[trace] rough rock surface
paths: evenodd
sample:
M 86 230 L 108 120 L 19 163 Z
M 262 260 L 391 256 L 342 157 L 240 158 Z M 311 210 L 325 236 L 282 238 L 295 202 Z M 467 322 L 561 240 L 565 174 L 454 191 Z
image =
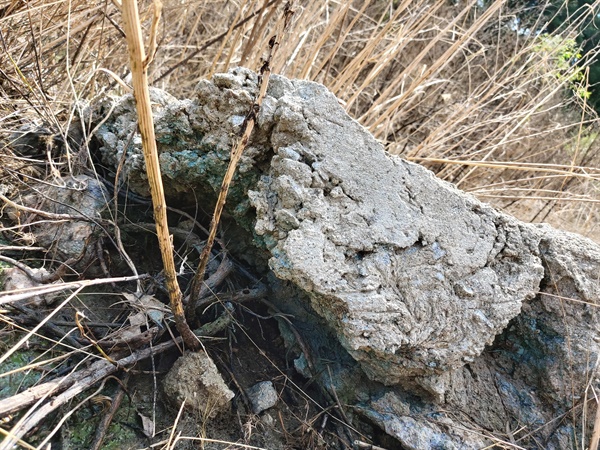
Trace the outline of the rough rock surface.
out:
M 235 395 L 227 386 L 211 358 L 204 352 L 193 353 L 189 352 L 177 360 L 164 379 L 163 387 L 166 398 L 178 407 L 185 401 L 185 405 L 205 417 L 214 417 L 230 407 L 230 402 Z
M 3 292 L 16 290 L 20 290 L 42 286 L 42 283 L 29 277 L 28 275 L 19 268 L 15 267 L 10 268 L 3 268 L 0 279 L 3 284 Z M 27 300 L 27 306 L 33 306 L 37 307 L 51 304 L 54 300 L 54 296 L 50 295 L 43 296 L 35 296 Z M 37 269 L 30 269 L 30 273 L 41 279 L 51 274 L 44 268 Z
M 396 384 L 404 378 L 443 372 L 473 360 L 519 312 L 523 301 L 534 297 L 543 275 L 542 263 L 536 254 L 537 236 L 525 232 L 518 222 L 497 212 L 440 181 L 424 168 L 386 155 L 380 145 L 355 122 L 351 120 L 320 85 L 304 83 L 293 104 L 284 97 L 279 102 L 295 106 L 276 108 L 272 141 L 278 142 L 268 175 L 263 176 L 256 191 L 249 193 L 257 212 L 256 233 L 265 237 L 272 255 L 270 267 L 278 277 L 292 281 L 310 293 L 314 308 L 334 326 L 343 345 L 373 379 L 388 384 Z M 311 140 L 303 138 L 298 123 L 311 130 Z M 314 114 L 313 98 L 320 102 L 319 115 Z
M 546 426 L 581 402 L 591 382 L 599 353 L 597 305 L 600 248 L 591 241 L 546 227 L 526 224 L 497 211 L 436 178 L 425 168 L 388 155 L 372 136 L 344 112 L 333 95 L 319 84 L 273 76 L 258 119 L 258 127 L 240 165 L 227 206 L 231 218 L 254 237 L 242 233 L 236 239 L 248 248 L 254 242 L 253 261 L 267 260 L 272 274 L 298 291 L 296 296 L 280 298 L 281 308 L 307 309 L 304 298 L 326 323 L 348 354 L 359 364 L 362 372 L 347 369 L 352 384 L 364 374 L 371 380 L 391 387 L 364 382 L 354 395 L 364 414 L 409 448 L 439 448 L 437 441 L 460 443 L 446 448 L 476 448 L 486 442 L 483 436 L 466 438 L 448 417 L 442 418 L 433 411 L 450 407 L 486 430 L 506 430 L 506 423 L 526 423 L 549 448 L 559 448 L 577 433 L 572 424 Z M 173 200 L 214 202 L 233 139 L 237 136 L 256 90 L 256 75 L 239 69 L 200 83 L 194 99 L 179 101 L 160 91 L 153 91 L 157 137 L 166 191 Z M 135 125 L 132 97 L 116 99 L 112 117 L 98 129 L 102 162 L 116 168 Z M 126 180 L 138 194 L 148 193 L 139 141 L 135 135 L 124 166 Z M 97 121 L 108 111 L 108 105 L 90 110 Z M 395 395 L 395 407 L 390 409 L 379 399 Z M 386 407 L 399 420 L 391 427 Z M 412 422 L 418 423 L 419 436 L 413 436 Z M 318 333 L 307 334 L 307 340 L 315 340 Z
M 278 399 L 277 391 L 275 389 L 271 381 L 264 381 L 256 384 L 247 390 L 246 394 L 247 394 L 251 403 L 254 414 L 259 414 L 275 405 Z

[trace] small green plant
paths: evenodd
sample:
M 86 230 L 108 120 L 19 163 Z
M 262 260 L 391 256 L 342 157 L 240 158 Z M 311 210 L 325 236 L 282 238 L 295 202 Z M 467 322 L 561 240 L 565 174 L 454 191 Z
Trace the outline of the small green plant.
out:
M 557 78 L 560 83 L 564 83 L 578 98 L 586 100 L 590 98 L 591 92 L 587 89 L 585 71 L 578 63 L 582 57 L 582 49 L 573 38 L 564 38 L 559 35 L 552 35 L 544 33 L 538 36 L 537 43 L 533 50 L 546 56 L 550 66 L 550 73 Z

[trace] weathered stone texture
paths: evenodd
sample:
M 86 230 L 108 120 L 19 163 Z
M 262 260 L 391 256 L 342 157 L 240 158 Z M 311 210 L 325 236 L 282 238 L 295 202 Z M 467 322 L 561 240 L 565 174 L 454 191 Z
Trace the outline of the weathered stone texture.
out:
M 473 426 L 502 431 L 516 416 L 536 432 L 549 448 L 558 448 L 570 433 L 568 424 L 549 429 L 538 425 L 548 423 L 580 401 L 597 365 L 600 322 L 596 313 L 599 290 L 600 247 L 588 240 L 543 226 L 525 224 L 486 205 L 437 178 L 423 167 L 386 154 L 382 146 L 342 110 L 335 97 L 319 84 L 273 76 L 253 136 L 240 165 L 227 205 L 228 215 L 253 236 L 254 251 L 249 250 L 249 237 L 243 252 L 255 261 L 267 259 L 272 275 L 296 287 L 298 295 L 273 300 L 283 308 L 294 308 L 290 299 L 307 299 L 369 379 L 391 387 L 365 383 L 355 389 L 365 414 L 409 448 L 435 448 L 439 439 L 458 444 L 454 448 L 477 448 L 485 438 L 459 436 L 448 417 L 441 420 L 434 411 L 450 407 L 461 412 L 481 411 Z M 154 90 L 156 129 L 166 190 L 171 197 L 192 202 L 198 197 L 208 211 L 218 191 L 230 149 L 256 92 L 256 74 L 238 69 L 199 84 L 195 99 L 181 101 Z M 98 129 L 102 160 L 115 168 L 134 128 L 132 98 L 126 96 L 116 101 L 112 117 Z M 135 135 L 124 166 L 126 178 L 137 193 L 147 193 L 139 143 Z M 380 398 L 391 393 L 420 393 L 422 400 L 403 399 L 406 409 L 391 421 L 382 413 Z M 99 118 L 109 110 L 98 106 L 93 113 Z M 309 344 L 318 333 L 305 336 Z M 422 435 L 412 435 L 420 427 Z

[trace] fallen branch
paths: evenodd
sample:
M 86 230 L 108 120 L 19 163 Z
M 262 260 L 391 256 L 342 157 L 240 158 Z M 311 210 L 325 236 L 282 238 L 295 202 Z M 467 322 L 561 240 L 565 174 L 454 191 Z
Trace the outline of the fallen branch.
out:
M 43 247 L 21 246 L 0 245 L 0 251 L 44 251 L 47 250 Z M 3 228 L 4 231 L 7 228 Z
M 0 305 L 30 298 L 35 296 L 48 294 L 73 289 L 79 289 L 90 286 L 122 282 L 136 281 L 149 277 L 145 274 L 137 276 L 122 277 L 85 280 L 49 285 L 38 286 L 29 288 L 25 288 L 7 291 L 2 292 L 0 296 Z
M 12 318 L 16 323 L 27 324 L 33 323 L 36 327 L 40 324 L 42 324 L 42 329 L 49 335 L 68 344 L 71 348 L 79 349 L 82 347 L 81 343 L 74 337 L 67 334 L 54 323 L 51 321 L 46 321 L 44 316 L 36 311 L 22 304 L 14 304 L 10 306 L 24 315 Z
M 7 205 L 15 209 L 33 214 L 50 219 L 69 222 L 76 221 L 98 222 L 98 219 L 94 219 L 83 215 L 61 214 L 48 212 L 18 204 L 15 202 L 9 199 L 4 195 L 0 194 L 0 199 Z

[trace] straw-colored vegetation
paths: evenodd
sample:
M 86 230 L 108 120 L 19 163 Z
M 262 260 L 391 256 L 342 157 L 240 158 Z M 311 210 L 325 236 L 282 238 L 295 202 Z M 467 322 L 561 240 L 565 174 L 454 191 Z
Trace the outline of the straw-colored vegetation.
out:
M 394 153 L 427 165 L 440 176 L 526 220 L 544 221 L 597 238 L 597 153 L 595 116 L 585 104 L 585 65 L 574 66 L 577 50 L 572 46 L 577 29 L 566 29 L 551 37 L 526 32 L 542 28 L 542 17 L 524 27 L 518 11 L 508 9 L 504 1 L 490 2 L 488 9 L 480 9 L 471 2 L 420 0 L 389 1 L 373 0 L 365 2 L 299 2 L 294 20 L 273 64 L 273 72 L 322 82 L 334 92 L 349 111 Z M 77 1 L 69 2 L 7 2 L 1 12 L 2 46 L 2 98 L 0 128 L 6 132 L 33 122 L 63 136 L 80 101 L 93 101 L 107 92 L 124 91 L 117 79 L 129 82 L 127 51 L 117 2 L 97 4 Z M 227 2 L 205 1 L 165 2 L 158 30 L 158 49 L 149 72 L 150 84 L 167 90 L 179 97 L 191 96 L 198 80 L 238 64 L 257 69 L 265 52 L 271 26 L 283 1 L 249 1 Z M 150 2 L 139 5 L 147 37 L 154 12 Z
M 543 16 L 533 18 L 508 7 L 507 1 L 493 1 L 484 9 L 476 1 L 414 0 L 341 1 L 297 1 L 292 21 L 270 66 L 275 73 L 322 82 L 338 97 L 348 113 L 370 130 L 393 153 L 427 166 L 440 177 L 526 221 L 549 222 L 561 228 L 599 239 L 600 163 L 597 115 L 587 104 L 586 64 L 574 43 L 577 29 L 566 27 L 552 37 L 535 31 L 543 28 Z M 31 178 L 51 180 L 90 167 L 90 154 L 67 145 L 67 154 L 48 162 L 45 169 L 10 150 L 10 134 L 24 127 L 48 131 L 48 154 L 51 158 L 55 140 L 70 143 L 66 133 L 82 106 L 105 95 L 130 92 L 131 75 L 119 0 L 101 2 L 32 0 L 27 2 L 11 0 L 0 3 L 0 137 L 7 146 L 0 150 L 0 194 L 19 192 Z M 197 81 L 239 64 L 257 70 L 265 57 L 271 32 L 281 14 L 284 0 L 165 0 L 157 32 L 157 49 L 148 73 L 150 85 L 165 89 L 179 98 L 191 97 Z M 150 38 L 154 12 L 152 1 L 139 3 L 144 37 Z M 17 229 L 4 236 L 26 243 L 28 234 Z M 6 335 L 20 335 L 14 327 Z

